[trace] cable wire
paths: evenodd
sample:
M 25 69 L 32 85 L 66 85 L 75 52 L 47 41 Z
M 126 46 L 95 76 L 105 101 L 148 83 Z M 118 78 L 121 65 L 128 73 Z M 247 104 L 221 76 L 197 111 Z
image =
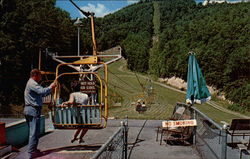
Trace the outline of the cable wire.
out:
M 144 88 L 142 83 L 140 81 L 136 73 L 134 72 L 135 75 L 139 84 L 141 87 L 143 92 L 144 92 Z
M 132 88 L 136 90 L 137 90 L 139 89 L 132 86 L 126 82 L 116 75 L 110 71 L 108 69 L 108 72 L 115 76 L 115 77 L 119 79 L 124 83 Z
M 108 84 L 111 85 L 116 88 L 118 88 L 127 92 L 132 93 L 134 92 L 127 90 L 123 88 L 110 83 Z

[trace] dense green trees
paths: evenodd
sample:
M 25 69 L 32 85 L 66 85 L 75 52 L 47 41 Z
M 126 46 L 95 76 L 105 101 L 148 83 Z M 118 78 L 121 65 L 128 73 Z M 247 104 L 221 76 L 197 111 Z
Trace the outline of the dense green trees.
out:
M 152 22 L 153 14 L 153 9 L 152 2 L 145 2 L 131 5 L 123 9 L 118 11 L 113 14 L 108 15 L 103 18 L 97 18 L 95 27 L 96 31 L 97 43 L 98 50 L 105 50 L 118 45 L 121 45 L 123 49 L 123 54 L 128 60 L 128 65 L 129 69 L 136 71 L 145 72 L 148 70 L 149 52 L 150 47 L 151 49 L 151 39 L 153 32 L 153 26 Z M 90 39 L 90 34 L 87 33 L 91 31 L 89 27 L 84 29 L 82 34 L 89 35 L 86 39 Z M 89 40 L 88 45 L 91 45 Z
M 189 51 L 194 51 L 196 54 L 201 67 L 205 75 L 208 84 L 214 86 L 218 89 L 225 92 L 228 99 L 238 104 L 231 106 L 235 109 L 246 111 L 250 111 L 249 98 L 249 84 L 250 70 L 249 72 L 250 60 L 249 46 L 250 40 L 250 3 L 226 4 L 216 4 L 205 6 L 196 5 L 192 1 L 168 0 L 169 1 L 160 2 L 161 24 L 161 32 L 159 42 L 153 47 L 150 60 L 150 72 L 156 73 L 157 76 L 166 77 L 177 76 L 186 79 L 187 69 L 187 59 Z
M 10 113 L 9 105 L 16 104 L 23 104 L 23 93 L 26 81 L 29 77 L 29 72 L 31 68 L 37 67 L 37 57 L 39 48 L 45 49 L 46 48 L 51 48 L 58 51 L 64 51 L 71 50 L 71 43 L 73 38 L 72 34 L 73 30 L 71 21 L 68 13 L 59 9 L 54 7 L 55 3 L 55 0 L 24 0 L 4 0 L 0 8 L 0 59 L 1 57 L 0 66 L 0 102 L 0 113 Z

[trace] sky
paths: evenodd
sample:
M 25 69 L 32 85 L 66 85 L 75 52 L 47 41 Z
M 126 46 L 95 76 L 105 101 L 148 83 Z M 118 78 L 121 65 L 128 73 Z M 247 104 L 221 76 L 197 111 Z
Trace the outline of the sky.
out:
M 73 0 L 82 10 L 87 11 L 94 12 L 96 17 L 102 17 L 110 13 L 112 13 L 126 6 L 139 2 L 139 0 Z M 57 0 L 56 2 L 56 6 L 60 8 L 69 12 L 72 19 L 81 18 L 83 18 L 84 17 L 72 3 L 68 0 Z M 204 1 L 202 0 L 196 0 L 197 3 L 202 2 Z M 228 0 L 231 1 L 242 1 L 240 0 Z
M 102 17 L 110 13 L 112 13 L 124 7 L 138 2 L 140 0 L 88 0 L 73 0 L 82 10 L 87 11 L 94 12 L 96 17 Z M 77 17 L 81 18 L 84 17 L 76 7 L 68 0 L 57 0 L 56 2 L 56 6 L 60 8 L 69 12 L 72 19 L 76 19 Z

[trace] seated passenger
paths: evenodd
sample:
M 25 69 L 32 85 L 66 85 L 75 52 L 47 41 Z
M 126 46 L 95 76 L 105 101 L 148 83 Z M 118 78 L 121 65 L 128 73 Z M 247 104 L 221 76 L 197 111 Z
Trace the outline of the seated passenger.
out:
M 84 93 L 80 92 L 80 90 L 72 93 L 71 93 L 68 101 L 62 103 L 62 105 L 70 105 L 74 104 L 87 105 L 88 101 L 88 95 Z
M 87 94 L 80 92 L 80 86 L 78 85 L 79 86 L 75 86 L 74 91 L 76 92 L 71 93 L 68 101 L 62 103 L 62 105 L 76 105 L 74 104 L 81 105 L 87 105 L 89 99 Z M 85 142 L 82 140 L 84 139 L 82 139 L 87 132 L 88 130 L 88 128 L 78 128 L 75 133 L 73 139 L 71 140 L 72 144 L 73 142 L 79 139 L 79 143 Z M 77 138 L 79 134 L 80 134 L 80 136 L 81 137 Z M 81 134 L 80 133 L 81 131 Z
M 144 107 L 146 107 L 146 105 L 144 101 L 141 106 Z

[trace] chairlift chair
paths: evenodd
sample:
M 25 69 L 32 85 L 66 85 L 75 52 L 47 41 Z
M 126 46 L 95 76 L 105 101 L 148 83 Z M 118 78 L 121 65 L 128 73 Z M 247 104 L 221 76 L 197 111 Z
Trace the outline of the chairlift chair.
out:
M 139 114 L 146 111 L 147 109 L 147 107 L 144 100 L 143 99 L 139 99 L 136 104 L 136 111 L 140 113 Z
M 107 64 L 99 62 L 98 64 L 102 64 L 104 67 L 104 77 L 102 77 L 96 72 L 82 72 L 84 71 L 76 72 L 60 72 L 59 70 L 62 66 L 75 65 L 94 64 L 92 63 L 87 63 L 83 60 L 73 63 L 66 63 L 58 65 L 56 71 L 56 79 L 59 84 L 56 88 L 54 95 L 52 107 L 52 118 L 53 124 L 56 129 L 75 129 L 79 128 L 98 129 L 105 128 L 107 123 L 108 113 L 108 104 L 107 97 L 108 93 L 107 80 Z M 79 76 L 79 83 L 81 87 L 81 92 L 88 94 L 91 100 L 87 105 L 83 105 L 75 103 L 70 105 L 62 105 L 62 100 L 60 92 L 60 88 L 61 84 L 60 83 L 62 78 L 69 76 Z M 80 76 L 88 76 L 92 79 L 86 80 Z M 97 83 L 99 84 L 99 88 L 97 87 Z M 103 121 L 104 118 L 104 123 Z

